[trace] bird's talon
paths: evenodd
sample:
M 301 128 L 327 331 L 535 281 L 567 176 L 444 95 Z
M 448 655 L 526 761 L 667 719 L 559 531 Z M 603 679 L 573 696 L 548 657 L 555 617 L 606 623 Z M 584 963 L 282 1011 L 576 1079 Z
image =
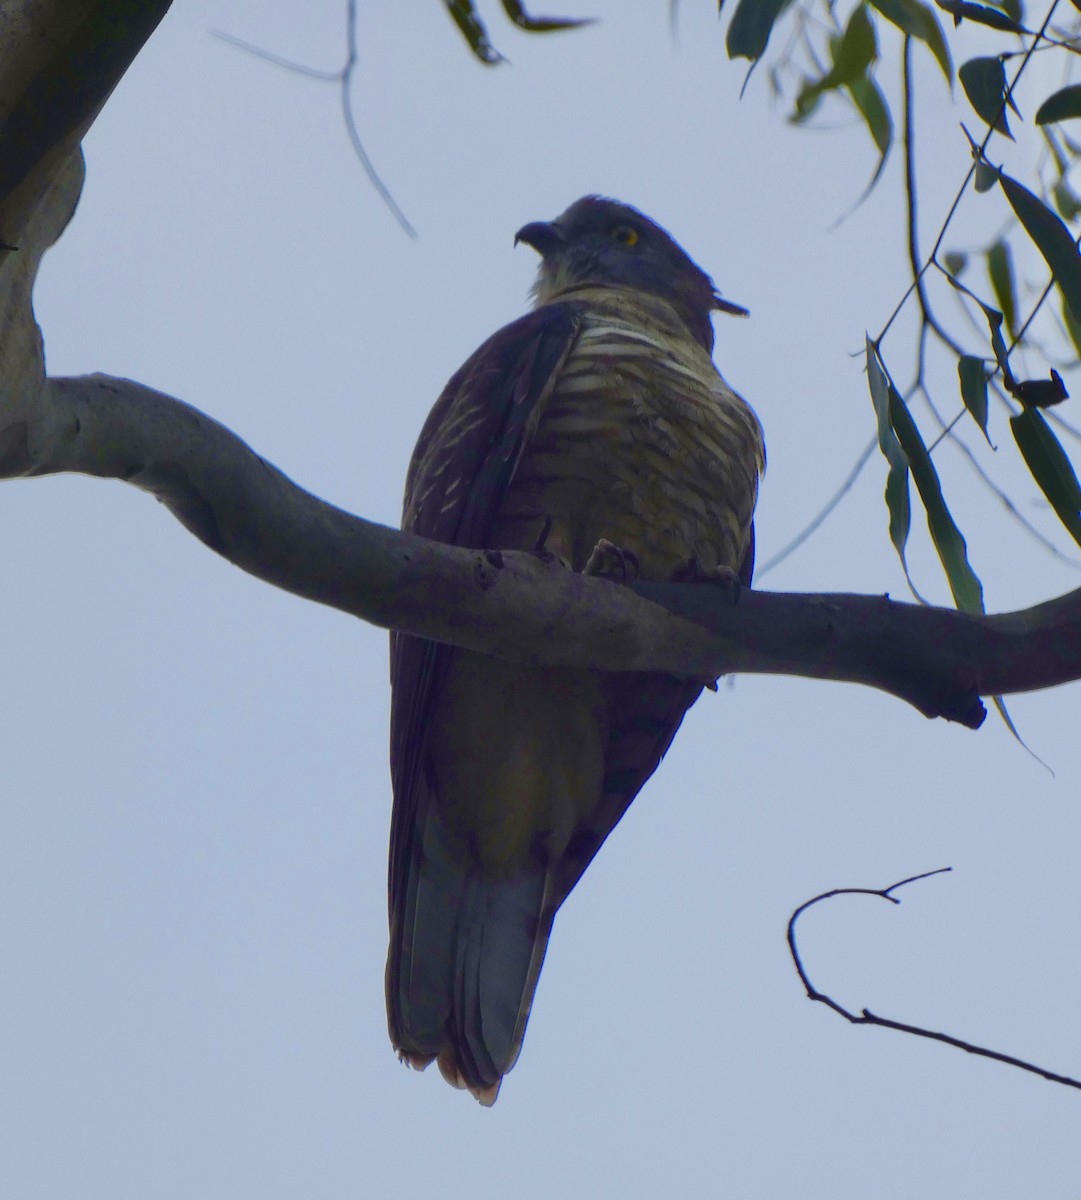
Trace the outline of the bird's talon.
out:
M 738 603 L 742 590 L 743 584 L 737 572 L 728 566 L 718 565 L 711 567 L 704 567 L 696 557 L 692 557 L 673 572 L 672 581 L 690 583 L 708 583 L 719 587 L 731 603 Z
M 546 514 L 530 552 L 545 562 L 550 561 L 554 556 L 546 547 L 547 540 L 552 526 L 552 517 Z
M 638 558 L 632 551 L 621 548 L 602 537 L 594 547 L 582 573 L 621 582 L 639 577 L 640 567 Z

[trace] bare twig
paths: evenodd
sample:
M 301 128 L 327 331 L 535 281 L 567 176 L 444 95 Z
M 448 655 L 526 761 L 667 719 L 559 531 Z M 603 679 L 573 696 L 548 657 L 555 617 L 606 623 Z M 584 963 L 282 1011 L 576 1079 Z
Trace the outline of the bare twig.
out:
M 403 230 L 412 238 L 417 238 L 417 233 L 382 180 L 361 140 L 352 105 L 351 90 L 358 62 L 356 0 L 346 0 L 346 61 L 338 71 L 319 70 L 272 53 L 227 33 L 215 30 L 211 31 L 214 36 L 273 65 L 317 81 L 339 84 L 343 117 L 347 133 L 355 153 L 371 184 Z
M 790 917 L 787 929 L 787 940 L 792 960 L 809 999 L 821 1003 L 854 1025 L 871 1025 L 894 1030 L 937 1042 L 1035 1074 L 1049 1081 L 1081 1090 L 1081 1080 L 1046 1069 L 1012 1055 L 997 1051 L 948 1034 L 877 1015 L 866 1008 L 853 1012 L 813 985 L 799 953 L 795 930 L 799 917 L 817 903 L 843 895 L 869 895 L 884 899 L 894 904 L 900 904 L 900 900 L 893 893 L 903 886 L 953 870 L 947 867 L 911 876 L 883 889 L 855 888 L 837 888 L 821 894 L 799 906 Z
M 829 517 L 852 488 L 877 447 L 877 437 L 873 437 L 860 453 L 848 475 L 838 489 L 811 521 L 792 539 L 781 549 L 756 570 L 756 577 L 759 581 L 797 550 Z

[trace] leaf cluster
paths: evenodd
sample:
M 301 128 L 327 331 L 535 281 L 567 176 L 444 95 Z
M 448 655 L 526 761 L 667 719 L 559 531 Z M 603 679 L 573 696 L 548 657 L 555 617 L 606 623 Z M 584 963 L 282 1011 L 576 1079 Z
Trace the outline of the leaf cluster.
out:
M 859 116 L 876 149 L 877 163 L 862 200 L 878 182 L 895 141 L 903 148 L 911 284 L 879 334 L 866 340 L 866 369 L 880 448 L 887 465 L 886 500 L 890 536 L 909 579 L 906 550 L 911 524 L 910 480 L 926 515 L 929 533 L 958 608 L 981 611 L 983 587 L 968 558 L 966 541 L 948 504 L 934 456 L 942 440 L 964 441 L 966 420 L 995 453 L 990 396 L 1004 412 L 1015 449 L 1064 530 L 1081 547 L 1081 486 L 1061 437 L 1081 437 L 1054 409 L 1069 397 L 1065 380 L 1081 356 L 1081 256 L 1072 223 L 1081 215 L 1081 199 L 1074 192 L 1069 177 L 1081 151 L 1063 124 L 1081 118 L 1081 84 L 1069 81 L 1040 100 L 1031 123 L 1025 123 L 1015 92 L 1035 52 L 1060 58 L 1067 81 L 1080 55 L 1078 0 L 1062 6 L 1074 27 L 1052 25 L 1056 4 L 1048 0 L 1038 20 L 1028 17 L 1020 0 L 975 3 L 958 0 L 860 0 L 843 13 L 836 3 L 740 0 L 732 7 L 726 42 L 729 58 L 750 60 L 752 70 L 766 60 L 774 93 L 791 104 L 790 119 L 799 125 L 813 118 L 827 100 L 844 103 Z M 927 255 L 918 246 L 912 54 L 927 54 L 950 89 L 940 107 L 965 104 L 984 132 L 974 135 L 962 124 L 971 152 L 957 195 Z M 975 249 L 946 249 L 962 199 L 971 191 L 996 197 L 1004 226 L 988 245 Z M 919 331 L 912 382 L 901 390 L 887 365 L 885 341 L 904 307 L 916 307 Z M 929 339 L 954 359 L 960 406 L 948 422 L 934 401 L 926 360 Z M 1029 187 L 990 158 L 993 147 L 1017 142 L 1010 120 L 1027 134 Z M 998 38 L 998 52 L 967 57 L 954 71 L 954 51 L 974 28 L 981 44 Z M 879 75 L 900 61 L 902 102 L 897 120 Z M 921 395 L 937 428 L 924 433 L 910 402 Z M 1045 369 L 1032 378 L 1019 377 L 1014 361 L 1040 359 Z M 986 285 L 961 279 L 975 258 L 984 260 Z M 1050 548 L 1054 543 L 1037 532 L 1006 497 L 1007 508 Z M 943 290 L 957 301 L 944 316 Z

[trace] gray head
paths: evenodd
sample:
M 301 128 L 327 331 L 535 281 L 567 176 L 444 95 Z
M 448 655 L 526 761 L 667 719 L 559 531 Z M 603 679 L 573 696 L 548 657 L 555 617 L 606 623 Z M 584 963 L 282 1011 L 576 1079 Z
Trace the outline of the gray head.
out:
M 600 196 L 586 196 L 574 203 L 554 221 L 527 223 L 514 237 L 538 250 L 542 259 L 534 292 L 539 303 L 544 303 L 568 287 L 597 285 L 639 289 L 666 299 L 682 317 L 692 334 L 710 352 L 714 340 L 710 316 L 713 309 L 746 316 L 748 311 L 721 298 L 709 276 L 698 267 L 667 232 L 635 208 Z

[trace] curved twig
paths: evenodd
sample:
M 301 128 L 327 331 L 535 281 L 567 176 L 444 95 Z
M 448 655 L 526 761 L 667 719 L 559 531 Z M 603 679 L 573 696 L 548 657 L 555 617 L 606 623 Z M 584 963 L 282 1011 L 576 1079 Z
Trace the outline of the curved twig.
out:
M 1081 1080 L 1046 1069 L 1018 1057 L 978 1045 L 952 1035 L 880 1016 L 865 1008 L 855 1013 L 814 986 L 800 956 L 795 931 L 798 918 L 817 903 L 843 895 L 868 895 L 878 897 L 898 905 L 901 901 L 891 893 L 909 884 L 953 870 L 945 867 L 911 876 L 883 889 L 855 888 L 837 888 L 821 894 L 802 904 L 792 914 L 787 925 L 787 940 L 793 963 L 809 999 L 823 1004 L 852 1024 L 877 1026 L 946 1044 L 970 1054 L 990 1059 L 1037 1075 L 1051 1082 L 1081 1090 Z
M 346 61 L 340 69 L 333 71 L 320 70 L 274 54 L 244 40 L 222 31 L 212 30 L 212 35 L 233 46 L 281 68 L 317 81 L 337 83 L 340 88 L 343 117 L 348 137 L 356 155 L 371 184 L 403 230 L 413 239 L 418 236 L 416 230 L 405 216 L 377 171 L 361 140 L 353 110 L 350 92 L 358 62 L 356 0 L 347 0 L 346 13 Z
M 756 569 L 756 577 L 759 581 L 784 561 L 802 545 L 829 517 L 855 484 L 867 463 L 873 455 L 878 443 L 877 436 L 872 438 L 860 453 L 848 475 L 832 496 L 810 522 L 780 550 Z

